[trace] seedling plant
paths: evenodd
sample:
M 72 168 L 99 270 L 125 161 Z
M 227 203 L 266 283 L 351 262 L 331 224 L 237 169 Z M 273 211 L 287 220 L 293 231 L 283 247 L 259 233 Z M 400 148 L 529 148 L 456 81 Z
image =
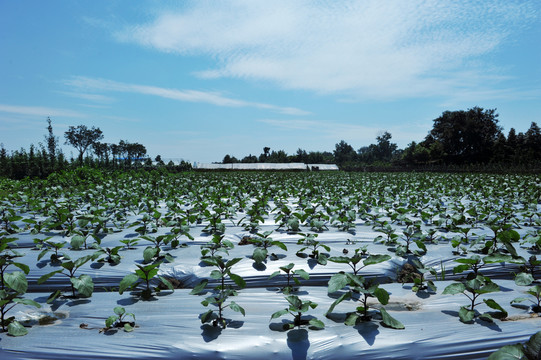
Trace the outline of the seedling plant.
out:
M 144 266 L 136 264 L 137 268 L 134 273 L 126 275 L 121 281 L 119 287 L 119 294 L 121 295 L 128 289 L 135 289 L 142 283 L 144 286 L 140 293 L 141 298 L 148 300 L 152 298 L 153 294 L 153 289 L 156 293 L 160 292 L 159 286 L 151 287 L 151 282 L 155 277 L 170 290 L 174 292 L 174 288 L 170 281 L 163 277 L 158 275 L 159 269 L 161 262 L 156 263 Z
M 288 308 L 283 309 L 276 312 L 271 315 L 271 320 L 278 318 L 284 315 L 289 314 L 293 316 L 293 321 L 286 322 L 283 326 L 283 330 L 288 330 L 292 329 L 296 327 L 300 329 L 302 325 L 303 326 L 308 326 L 314 329 L 323 329 L 325 326 L 323 322 L 313 317 L 309 319 L 303 319 L 303 314 L 309 311 L 309 309 L 314 309 L 319 305 L 309 300 L 301 300 L 298 296 L 294 295 L 290 295 L 285 297 L 289 304 Z
M 280 270 L 276 271 L 269 276 L 269 280 L 279 275 L 281 270 L 286 274 L 287 282 L 286 286 L 282 290 L 285 295 L 290 293 L 295 290 L 291 284 L 291 279 L 298 286 L 300 286 L 300 280 L 297 278 L 299 277 L 305 280 L 309 280 L 310 276 L 305 270 L 301 269 L 293 270 L 294 264 L 295 263 L 291 263 L 286 266 L 280 267 Z

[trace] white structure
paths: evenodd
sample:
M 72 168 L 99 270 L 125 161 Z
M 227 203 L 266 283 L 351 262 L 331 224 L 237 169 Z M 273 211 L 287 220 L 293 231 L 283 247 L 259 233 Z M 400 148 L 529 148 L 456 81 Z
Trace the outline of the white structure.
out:
M 315 164 L 293 163 L 234 163 L 230 164 L 206 163 L 196 163 L 193 169 L 204 170 L 287 170 L 295 171 L 316 170 L 326 171 L 331 170 L 338 170 L 337 166 L 333 164 Z

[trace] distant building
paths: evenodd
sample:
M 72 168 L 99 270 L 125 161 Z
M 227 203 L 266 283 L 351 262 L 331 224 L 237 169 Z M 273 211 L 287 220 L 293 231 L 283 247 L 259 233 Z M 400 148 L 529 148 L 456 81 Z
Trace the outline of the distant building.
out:
M 270 170 L 293 171 L 335 171 L 339 170 L 337 165 L 333 164 L 315 164 L 293 163 L 230 163 L 226 164 L 214 163 L 194 163 L 194 169 L 199 170 Z

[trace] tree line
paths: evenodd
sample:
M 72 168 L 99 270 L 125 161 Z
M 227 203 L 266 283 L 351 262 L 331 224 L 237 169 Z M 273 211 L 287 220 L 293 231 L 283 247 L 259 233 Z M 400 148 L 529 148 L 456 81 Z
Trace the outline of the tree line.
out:
M 82 166 L 107 169 L 126 169 L 147 167 L 162 167 L 172 170 L 179 171 L 191 169 L 191 165 L 184 161 L 177 165 L 171 162 L 165 164 L 158 155 L 154 164 L 149 156 L 145 146 L 139 143 L 120 140 L 118 144 L 101 142 L 104 136 L 101 129 L 94 127 L 89 128 L 85 125 L 70 126 L 64 134 L 65 144 L 70 145 L 77 151 L 77 158 L 67 158 L 60 147 L 60 142 L 58 137 L 54 135 L 51 118 L 47 118 L 47 133 L 44 137 L 44 142 L 37 145 L 31 144 L 29 150 L 22 148 L 9 153 L 0 143 L 0 177 L 6 177 L 16 179 L 21 179 L 27 177 L 35 177 L 44 178 L 54 172 Z
M 422 142 L 411 141 L 404 149 L 399 149 L 396 143 L 391 142 L 392 135 L 387 131 L 376 137 L 376 143 L 361 147 L 357 150 L 351 145 L 343 140 L 336 144 L 333 152 L 308 152 L 299 148 L 292 156 L 281 150 L 271 152 L 269 147 L 264 147 L 260 156 L 248 155 L 241 159 L 226 155 L 221 163 L 290 162 L 317 163 L 326 164 L 333 163 L 338 165 L 340 169 L 353 171 L 394 169 L 399 170 L 459 170 L 463 169 L 496 170 L 512 170 L 539 171 L 541 157 L 541 131 L 536 122 L 532 122 L 530 128 L 525 132 L 518 132 L 512 127 L 506 137 L 499 123 L 496 109 L 486 109 L 475 107 L 464 111 L 446 111 L 433 121 L 433 127 Z

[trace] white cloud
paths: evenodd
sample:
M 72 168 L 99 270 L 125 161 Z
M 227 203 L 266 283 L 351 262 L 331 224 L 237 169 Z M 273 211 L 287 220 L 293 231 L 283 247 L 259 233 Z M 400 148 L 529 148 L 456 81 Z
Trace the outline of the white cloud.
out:
M 54 117 L 84 117 L 85 115 L 77 112 L 65 109 L 52 108 L 35 106 L 20 106 L 14 105 L 0 104 L 0 112 L 10 113 L 23 115 L 40 116 L 45 117 L 49 116 Z
M 239 100 L 223 96 L 217 92 L 209 92 L 187 89 L 183 90 L 144 85 L 133 84 L 118 82 L 106 79 L 82 77 L 78 76 L 65 81 L 66 85 L 80 89 L 135 93 L 147 95 L 151 95 L 175 100 L 189 102 L 206 103 L 218 106 L 231 107 L 251 107 L 265 109 L 284 114 L 293 115 L 307 115 L 309 112 L 296 108 L 290 107 L 282 107 L 269 104 Z
M 482 88 L 487 75 L 494 70 L 478 59 L 498 49 L 514 31 L 527 26 L 538 15 L 535 1 L 520 1 L 494 0 L 481 2 L 475 1 L 408 0 L 320 1 L 296 1 L 282 0 L 270 1 L 240 0 L 226 2 L 204 1 L 189 1 L 182 9 L 164 11 L 150 22 L 129 27 L 116 34 L 118 39 L 136 43 L 162 51 L 187 55 L 209 55 L 217 58 L 217 67 L 200 72 L 199 76 L 208 78 L 227 77 L 266 80 L 277 83 L 286 88 L 306 89 L 321 93 L 338 93 L 359 99 L 368 98 L 394 98 L 451 94 L 468 83 L 468 89 Z

